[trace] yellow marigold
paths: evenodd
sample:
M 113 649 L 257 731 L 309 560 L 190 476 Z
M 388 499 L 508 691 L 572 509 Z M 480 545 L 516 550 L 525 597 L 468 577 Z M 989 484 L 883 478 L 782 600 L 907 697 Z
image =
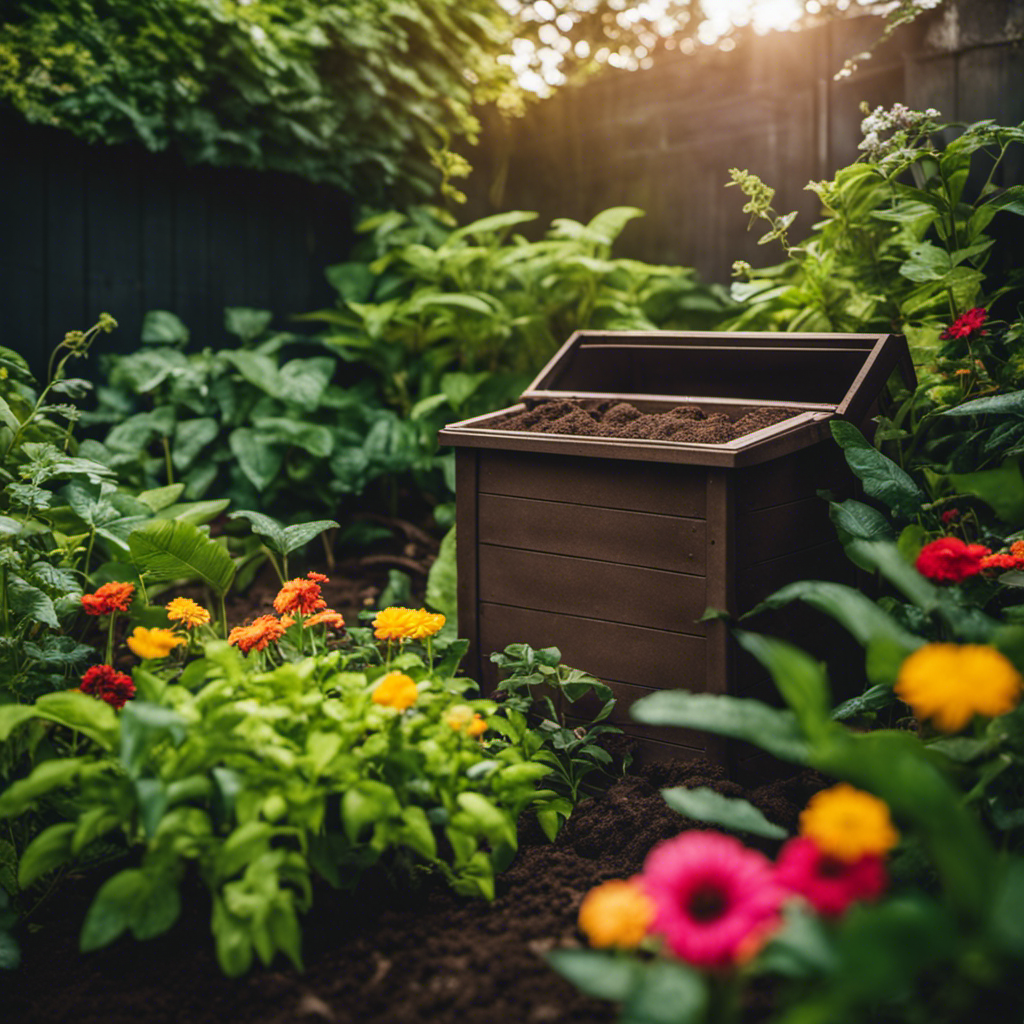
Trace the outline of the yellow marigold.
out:
M 855 788 L 846 783 L 841 783 L 814 795 L 800 816 L 800 833 L 813 840 L 822 852 L 845 862 L 856 861 L 867 855 L 883 855 L 899 842 L 899 834 L 892 824 L 887 804 L 875 796 Z
M 472 738 L 477 738 L 481 736 L 488 730 L 488 726 L 485 720 L 480 714 L 476 714 L 473 720 L 466 726 L 466 734 Z
M 373 620 L 374 634 L 378 640 L 404 640 L 413 638 L 420 627 L 420 613 L 412 609 L 397 606 L 384 609 L 377 614 Z
M 412 639 L 425 639 L 436 634 L 444 627 L 446 620 L 445 615 L 438 613 L 431 613 L 422 609 L 415 612 L 417 619 L 415 627 L 410 635 Z
M 588 892 L 581 903 L 578 920 L 580 929 L 586 936 L 591 945 L 598 948 L 634 948 L 646 937 L 655 915 L 655 907 L 640 885 L 635 880 L 612 880 L 603 883 Z
M 377 704 L 403 711 L 416 703 L 419 693 L 416 683 L 406 674 L 399 672 L 390 672 L 381 679 L 373 693 L 372 700 Z
M 167 657 L 174 648 L 186 643 L 186 639 L 169 629 L 161 628 L 148 628 L 139 626 L 135 628 L 126 641 L 128 648 L 137 656 L 143 659 L 155 659 Z
M 183 597 L 177 597 L 166 604 L 166 611 L 169 619 L 181 623 L 187 628 L 208 624 L 211 619 L 210 612 L 191 599 Z
M 932 643 L 921 647 L 903 661 L 895 687 L 896 694 L 912 708 L 918 719 L 931 719 L 937 729 L 947 733 L 958 732 L 968 725 L 976 714 L 993 717 L 1010 712 L 1020 701 L 1024 680 L 1010 661 L 992 646 L 967 644 Z

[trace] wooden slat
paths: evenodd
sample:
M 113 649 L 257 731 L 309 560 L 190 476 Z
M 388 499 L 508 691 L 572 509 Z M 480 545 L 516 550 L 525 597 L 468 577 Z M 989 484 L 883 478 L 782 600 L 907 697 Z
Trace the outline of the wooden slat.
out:
M 702 520 L 577 505 L 564 502 L 518 498 L 485 493 L 480 495 L 478 532 L 481 542 L 579 557 L 597 557 L 605 561 L 703 575 L 705 560 L 705 524 Z
M 835 529 L 829 518 L 828 503 L 817 496 L 747 513 L 736 518 L 737 565 L 742 568 L 817 546 L 836 539 Z
M 734 614 L 736 610 L 735 579 L 736 567 L 734 485 L 733 474 L 720 470 L 709 470 L 707 486 L 707 507 L 708 521 L 707 544 L 707 563 L 708 583 L 706 597 L 708 606 Z M 710 693 L 725 694 L 732 691 L 732 661 L 730 657 L 730 636 L 727 624 L 720 619 L 706 623 L 707 646 L 706 689 Z M 729 751 L 722 737 L 708 737 L 706 747 L 710 758 L 724 765 L 728 764 Z
M 660 465 L 654 468 L 645 464 L 602 459 L 574 458 L 553 454 L 489 450 L 480 452 L 480 488 L 483 492 L 512 496 L 555 500 L 607 508 L 632 510 L 698 518 L 703 518 L 705 506 L 704 470 L 694 467 Z
M 700 637 L 561 614 L 516 608 L 480 601 L 479 646 L 482 653 L 481 680 L 489 691 L 497 681 L 497 669 L 489 660 L 490 652 L 503 650 L 510 643 L 525 642 L 536 648 L 556 646 L 560 649 L 564 662 L 602 678 L 625 679 L 638 685 L 661 688 L 685 687 L 695 691 L 704 689 L 705 641 Z
M 801 580 L 818 579 L 832 580 L 856 585 L 856 567 L 850 562 L 839 541 L 833 541 L 795 554 L 784 556 L 744 569 L 737 581 L 737 604 L 741 613 L 751 608 L 774 591 L 790 583 Z
M 456 513 L 458 526 L 456 536 L 457 600 L 459 635 L 470 641 L 469 655 L 466 663 L 468 674 L 477 678 L 481 677 L 481 660 L 489 656 L 490 651 L 481 651 L 479 641 L 477 506 L 478 496 L 478 453 L 472 449 L 456 451 Z
M 736 476 L 736 513 L 741 516 L 752 511 L 790 503 L 801 499 L 814 497 L 820 488 L 848 494 L 852 491 L 853 477 L 838 446 L 829 439 L 818 444 L 771 461 L 762 465 L 742 469 Z
M 706 627 L 697 621 L 706 607 L 706 582 L 702 577 L 580 558 L 482 544 L 478 545 L 479 600 L 552 612 L 568 612 L 585 617 L 703 636 Z

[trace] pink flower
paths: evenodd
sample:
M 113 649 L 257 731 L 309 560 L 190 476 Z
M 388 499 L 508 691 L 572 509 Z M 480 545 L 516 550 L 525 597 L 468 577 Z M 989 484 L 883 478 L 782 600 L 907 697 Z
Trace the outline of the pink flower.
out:
M 745 947 L 756 937 L 760 942 L 768 929 L 777 925 L 779 909 L 787 893 L 775 883 L 772 865 L 762 853 L 747 848 L 735 838 L 718 833 L 693 830 L 659 844 L 648 855 L 642 875 L 643 885 L 657 908 L 651 931 L 662 935 L 670 949 L 683 960 L 700 967 L 727 967 L 743 959 Z
M 847 862 L 823 853 L 812 839 L 800 836 L 788 841 L 780 852 L 776 867 L 776 881 L 790 891 L 804 897 L 823 916 L 839 916 L 855 901 L 877 899 L 886 887 L 886 874 L 883 859 L 876 854 L 867 854 L 854 861 Z

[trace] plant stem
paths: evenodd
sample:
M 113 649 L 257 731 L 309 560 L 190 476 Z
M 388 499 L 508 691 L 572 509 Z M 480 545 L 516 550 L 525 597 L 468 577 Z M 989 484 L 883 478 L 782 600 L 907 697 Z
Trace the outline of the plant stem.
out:
M 167 481 L 167 485 L 170 486 L 174 484 L 173 473 L 173 469 L 169 442 L 167 436 L 162 436 L 161 440 L 164 452 L 165 465 Z
M 225 593 L 222 592 L 218 594 L 219 606 L 219 615 L 223 636 L 226 640 L 228 633 L 226 612 Z
M 114 631 L 116 616 L 116 612 L 111 612 L 109 617 L 107 643 L 106 650 L 106 665 L 113 665 L 113 645 Z
M 96 534 L 95 527 L 91 532 L 84 565 L 84 571 L 86 575 L 88 575 L 93 549 Z

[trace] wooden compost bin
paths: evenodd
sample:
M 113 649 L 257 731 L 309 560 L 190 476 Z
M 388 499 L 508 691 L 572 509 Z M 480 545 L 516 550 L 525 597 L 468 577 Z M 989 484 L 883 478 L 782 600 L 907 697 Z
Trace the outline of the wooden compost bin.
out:
M 456 452 L 459 633 L 472 641 L 467 670 L 489 693 L 498 677 L 488 655 L 514 642 L 560 647 L 564 661 L 608 681 L 619 699 L 612 719 L 641 741 L 644 757 L 709 757 L 724 762 L 726 746 L 707 734 L 642 726 L 629 720 L 628 705 L 656 689 L 676 689 L 769 698 L 766 673 L 738 650 L 724 623 L 697 621 L 708 606 L 740 615 L 778 587 L 801 578 L 856 582 L 856 571 L 842 551 L 819 490 L 829 489 L 839 498 L 853 494 L 855 481 L 829 431 L 829 419 L 842 416 L 868 432 L 894 368 L 913 375 L 905 340 L 888 335 L 580 331 L 569 339 L 522 396 L 525 401 L 572 398 L 628 401 L 645 413 L 687 404 L 737 417 L 754 408 L 778 406 L 794 412 L 784 421 L 726 443 L 712 444 L 548 434 L 490 428 L 490 424 L 525 404 L 449 425 L 438 436 Z M 750 628 L 785 637 L 820 654 L 836 653 L 824 619 L 793 608 L 751 620 Z

